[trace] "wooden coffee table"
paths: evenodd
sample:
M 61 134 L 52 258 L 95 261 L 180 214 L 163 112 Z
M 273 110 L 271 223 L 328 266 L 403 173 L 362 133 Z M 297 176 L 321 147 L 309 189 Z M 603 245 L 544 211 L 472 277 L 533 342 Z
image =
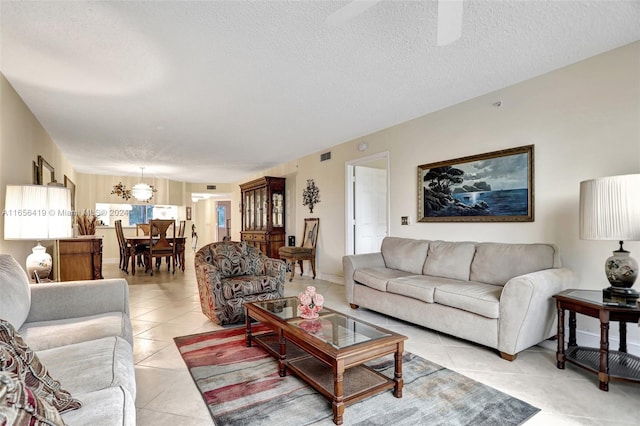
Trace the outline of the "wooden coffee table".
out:
M 407 337 L 343 314 L 325 307 L 317 320 L 302 320 L 297 314 L 298 301 L 296 297 L 246 303 L 246 334 L 247 346 L 257 343 L 278 360 L 280 377 L 284 377 L 287 370 L 299 377 L 332 402 L 333 420 L 336 425 L 342 424 L 345 406 L 392 388 L 395 397 L 401 398 L 403 385 L 402 370 L 402 355 Z M 363 364 L 367 362 L 394 353 L 395 372 L 393 379 L 381 374 Z M 273 331 L 260 334 L 252 334 L 252 318 L 266 325 Z

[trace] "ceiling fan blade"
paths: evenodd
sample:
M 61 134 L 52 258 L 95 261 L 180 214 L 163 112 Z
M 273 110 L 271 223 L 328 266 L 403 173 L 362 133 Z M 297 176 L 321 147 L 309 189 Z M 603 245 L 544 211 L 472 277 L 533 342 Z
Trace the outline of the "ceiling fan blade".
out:
M 461 37 L 462 27 L 463 4 L 463 0 L 438 0 L 437 40 L 437 45 L 442 46 L 447 45 L 452 43 Z
M 379 2 L 381 0 L 355 0 L 342 7 L 327 17 L 326 21 L 329 26 L 338 26 L 343 24 L 355 17 L 359 15 Z

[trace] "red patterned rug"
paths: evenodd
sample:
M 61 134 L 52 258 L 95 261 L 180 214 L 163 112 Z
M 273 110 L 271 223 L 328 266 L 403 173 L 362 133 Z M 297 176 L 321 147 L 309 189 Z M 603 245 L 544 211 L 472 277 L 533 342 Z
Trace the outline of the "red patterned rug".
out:
M 279 426 L 322 425 L 333 425 L 331 403 L 295 376 L 279 377 L 276 361 L 259 347 L 246 347 L 244 328 L 240 327 L 175 338 L 175 342 L 207 406 L 216 425 L 275 425 Z M 344 417 L 345 425 L 497 425 L 519 425 L 540 410 L 520 400 L 410 353 L 405 352 L 403 360 L 404 396 L 399 400 L 388 391 L 346 407 Z M 392 377 L 394 369 L 392 356 L 368 364 L 378 371 Z M 256 331 L 260 331 L 259 325 L 252 328 Z

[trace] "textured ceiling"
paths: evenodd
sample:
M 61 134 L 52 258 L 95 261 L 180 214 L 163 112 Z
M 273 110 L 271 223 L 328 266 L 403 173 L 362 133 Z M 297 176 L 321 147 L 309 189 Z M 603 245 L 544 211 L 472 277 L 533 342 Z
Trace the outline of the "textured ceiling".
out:
M 464 1 L 462 37 L 451 45 L 436 47 L 437 4 L 433 1 L 382 1 L 340 26 L 328 26 L 325 19 L 348 1 L 126 1 L 1 1 L 0 69 L 78 172 L 136 176 L 144 165 L 145 175 L 194 182 L 220 183 L 237 181 L 257 172 L 553 70 L 640 39 L 640 1 Z

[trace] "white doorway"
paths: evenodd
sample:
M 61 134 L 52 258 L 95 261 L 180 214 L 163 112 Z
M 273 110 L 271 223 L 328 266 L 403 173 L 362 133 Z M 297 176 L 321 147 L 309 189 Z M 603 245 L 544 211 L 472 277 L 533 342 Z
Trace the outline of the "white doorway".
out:
M 382 239 L 389 234 L 389 217 L 390 213 L 389 194 L 389 152 L 384 152 L 346 163 L 346 190 L 347 198 L 346 203 L 347 207 L 346 218 L 346 254 L 358 254 L 376 252 L 380 250 Z

